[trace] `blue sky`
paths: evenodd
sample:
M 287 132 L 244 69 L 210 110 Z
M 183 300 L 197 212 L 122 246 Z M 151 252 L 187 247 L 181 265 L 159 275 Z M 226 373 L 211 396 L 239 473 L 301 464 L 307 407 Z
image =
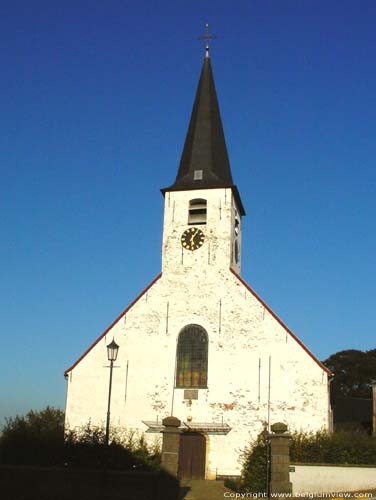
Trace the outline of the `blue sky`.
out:
M 374 304 L 376 293 L 375 219 L 376 97 L 376 5 L 374 1 L 323 0 L 174 1 L 5 1 L 0 20 L 1 46 L 0 111 L 0 294 L 1 339 L 0 418 L 51 405 L 65 407 L 65 370 L 160 271 L 163 198 L 158 190 L 175 179 L 203 57 L 203 48 L 198 39 L 207 18 L 218 37 L 212 44 L 212 62 L 233 175 L 248 215 L 244 219 L 242 276 L 320 360 L 344 348 L 367 349 L 376 348 Z

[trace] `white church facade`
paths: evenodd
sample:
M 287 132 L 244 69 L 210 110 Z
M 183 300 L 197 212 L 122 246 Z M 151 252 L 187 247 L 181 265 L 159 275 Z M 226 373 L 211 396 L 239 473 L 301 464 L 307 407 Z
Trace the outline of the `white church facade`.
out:
M 330 373 L 272 311 L 240 276 L 242 218 L 245 213 L 237 187 L 233 183 L 215 89 L 209 54 L 207 49 L 178 173 L 173 185 L 162 190 L 164 201 L 162 272 L 119 316 L 110 326 L 65 373 L 67 380 L 66 425 L 70 428 L 105 424 L 109 383 L 109 371 L 103 368 L 107 361 L 106 347 L 113 339 L 120 347 L 113 376 L 111 407 L 111 427 L 136 430 L 151 439 L 160 434 L 162 420 L 171 414 L 182 421 L 182 447 L 185 439 L 192 442 L 184 452 L 192 455 L 188 461 L 200 465 L 190 471 L 181 471 L 181 476 L 214 478 L 218 475 L 235 475 L 240 473 L 239 453 L 258 435 L 265 423 L 285 422 L 291 430 L 309 430 L 328 429 L 330 425 L 329 382 Z

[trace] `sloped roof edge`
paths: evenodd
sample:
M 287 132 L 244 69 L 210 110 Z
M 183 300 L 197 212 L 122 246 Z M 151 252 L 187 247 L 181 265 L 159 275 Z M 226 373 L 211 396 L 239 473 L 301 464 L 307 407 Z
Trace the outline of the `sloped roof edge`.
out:
M 231 267 L 230 270 L 241 283 L 246 287 L 265 308 L 274 318 L 287 332 L 307 353 L 329 376 L 333 376 L 333 373 L 322 363 L 318 360 L 315 356 L 296 335 L 287 327 L 284 323 L 272 310 L 261 298 L 234 270 Z
M 163 273 L 160 273 L 137 297 L 130 303 L 110 325 L 93 343 L 76 361 L 76 362 L 72 365 L 64 372 L 64 376 L 67 376 L 69 372 L 73 370 L 79 363 L 94 347 L 111 329 L 121 318 L 125 314 L 129 311 L 148 290 L 159 280 Z

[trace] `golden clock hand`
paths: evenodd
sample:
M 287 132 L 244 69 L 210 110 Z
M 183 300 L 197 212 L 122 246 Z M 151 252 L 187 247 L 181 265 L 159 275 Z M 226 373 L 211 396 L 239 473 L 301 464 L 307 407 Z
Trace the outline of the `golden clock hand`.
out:
M 194 239 L 196 235 L 198 230 L 196 228 L 196 230 L 192 235 L 190 239 L 190 243 L 191 247 L 189 248 L 193 251 L 196 248 Z
M 194 238 L 196 235 L 198 231 L 198 229 L 196 229 L 194 233 L 192 235 L 190 239 L 191 243 L 194 244 Z

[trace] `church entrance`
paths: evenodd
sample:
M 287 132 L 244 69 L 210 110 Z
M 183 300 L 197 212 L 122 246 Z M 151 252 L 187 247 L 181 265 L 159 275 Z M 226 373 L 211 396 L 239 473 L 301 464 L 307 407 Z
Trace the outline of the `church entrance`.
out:
M 183 432 L 180 437 L 179 465 L 178 472 L 179 479 L 205 479 L 205 474 L 206 443 L 205 435 L 195 432 Z

